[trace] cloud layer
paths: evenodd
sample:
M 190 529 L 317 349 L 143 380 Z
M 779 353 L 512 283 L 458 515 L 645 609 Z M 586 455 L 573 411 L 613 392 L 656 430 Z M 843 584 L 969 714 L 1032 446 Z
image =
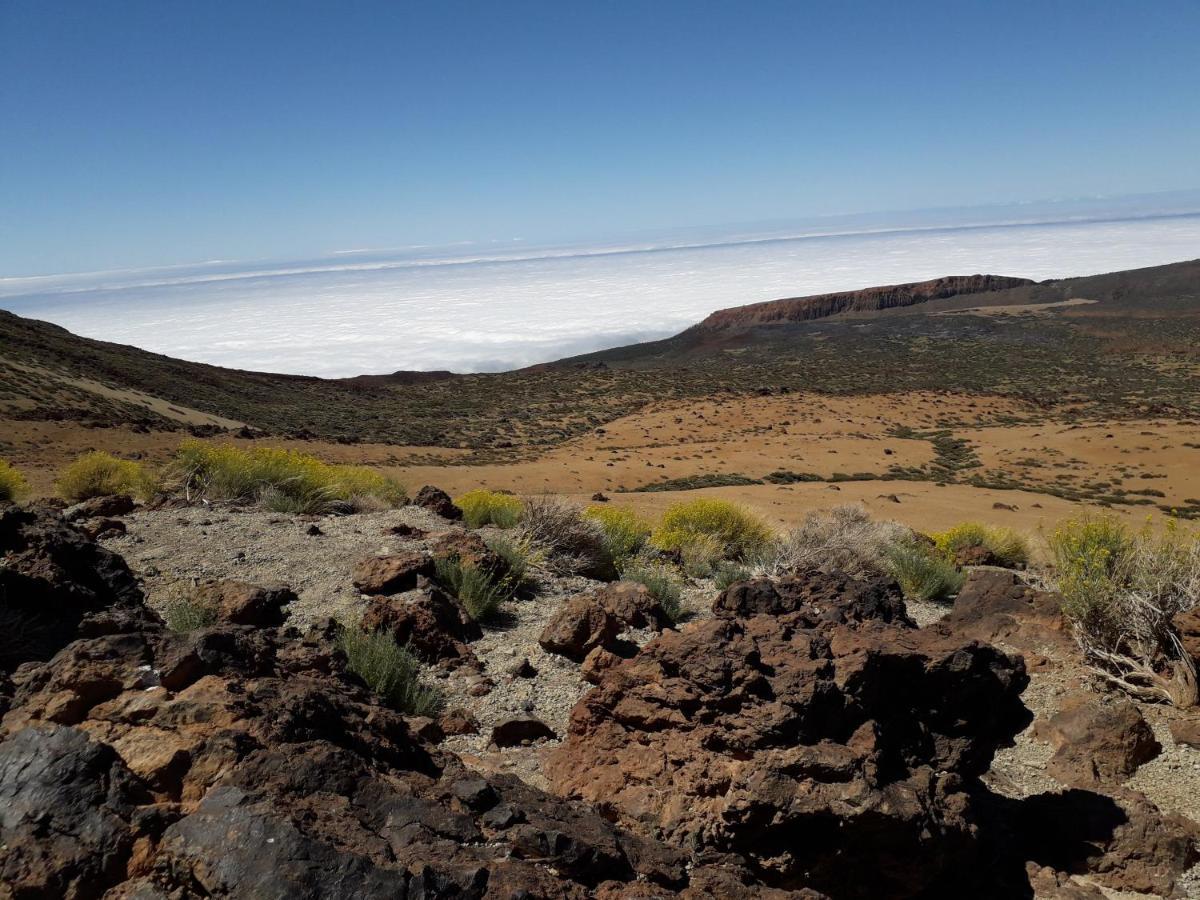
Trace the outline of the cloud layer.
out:
M 412 370 L 486 371 L 511 368 L 677 332 L 715 309 L 770 299 L 974 272 L 1043 278 L 1090 274 L 1200 257 L 1200 215 L 1132 221 L 998 226 L 830 235 L 680 246 L 414 256 L 358 260 L 354 256 L 274 267 L 222 263 L 148 270 L 0 280 L 0 305 L 23 315 L 49 320 L 89 337 L 124 343 L 177 357 L 238 368 L 327 376 Z

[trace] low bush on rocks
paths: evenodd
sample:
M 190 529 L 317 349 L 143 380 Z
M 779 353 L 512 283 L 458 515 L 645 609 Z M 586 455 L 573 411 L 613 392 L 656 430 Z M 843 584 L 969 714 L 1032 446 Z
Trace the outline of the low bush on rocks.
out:
M 990 526 L 976 522 L 965 522 L 931 536 L 939 552 L 952 561 L 957 561 L 961 553 L 976 548 L 983 548 L 994 564 L 1011 568 L 1025 565 L 1029 560 L 1029 546 L 1025 538 L 1011 528 Z
M 622 580 L 637 583 L 646 587 L 652 596 L 659 604 L 672 622 L 677 623 L 688 617 L 682 602 L 682 589 L 678 580 L 668 567 L 640 562 L 636 562 L 625 569 L 622 573 Z
M 442 697 L 436 689 L 421 683 L 419 678 L 420 664 L 414 655 L 405 647 L 400 646 L 385 630 L 367 632 L 358 626 L 349 625 L 339 628 L 335 646 L 346 656 L 348 669 L 358 676 L 378 695 L 394 708 L 407 714 L 419 716 L 435 716 L 442 706 Z
M 157 488 L 157 481 L 140 462 L 122 459 L 101 451 L 93 451 L 80 457 L 66 467 L 60 474 L 57 480 L 58 491 L 62 497 L 70 502 L 78 502 L 96 497 L 120 494 L 129 494 L 145 498 L 153 495 Z
M 533 588 L 531 569 L 540 562 L 542 554 L 533 548 L 527 539 L 514 540 L 502 535 L 490 535 L 485 538 L 485 545 L 503 562 L 509 582 L 513 585 L 513 594 Z
M 1184 647 L 1172 620 L 1175 616 L 1195 608 L 1200 600 L 1200 535 L 1182 532 L 1173 521 L 1162 535 L 1146 529 L 1134 535 L 1113 518 L 1071 520 L 1061 524 L 1049 539 L 1056 566 L 1056 585 L 1062 597 L 1062 609 L 1090 666 L 1103 680 L 1139 699 L 1171 703 L 1181 707 L 1195 706 L 1200 699 L 1195 663 Z
M 616 564 L 620 567 L 633 558 L 644 548 L 652 532 L 652 525 L 629 507 L 594 505 L 584 510 L 584 516 L 598 524 L 602 531 L 606 548 Z
M 725 562 L 718 566 L 713 575 L 714 584 L 717 590 L 723 591 L 733 584 L 749 579 L 752 574 L 748 568 L 734 563 Z
M 214 445 L 195 440 L 182 443 L 176 461 L 186 491 L 211 499 L 252 501 L 276 512 L 316 514 L 397 506 L 406 500 L 406 491 L 398 482 L 368 467 L 330 464 L 313 456 L 279 448 L 258 448 L 244 449 L 231 445 Z
M 836 570 L 857 576 L 871 576 L 889 572 L 888 552 L 895 545 L 912 543 L 912 531 L 899 523 L 873 520 L 861 506 L 842 506 L 826 511 L 810 512 L 798 527 L 772 542 L 755 567 L 759 574 L 780 575 L 808 569 Z
M 477 488 L 454 499 L 454 504 L 462 510 L 465 523 L 472 528 L 494 525 L 501 528 L 512 528 L 519 522 L 523 508 L 522 502 L 517 496 Z
M 22 497 L 27 488 L 27 483 L 21 472 L 4 460 L 0 460 L 0 501 L 14 501 Z
M 772 539 L 771 530 L 759 517 L 739 505 L 724 500 L 698 499 L 670 506 L 664 515 L 660 524 L 651 535 L 650 544 L 659 549 L 680 552 L 687 556 L 689 549 L 700 548 L 703 552 L 697 555 L 697 560 L 707 558 L 715 564 L 719 559 L 744 559 L 766 548 Z
M 510 576 L 499 578 L 489 572 L 463 560 L 454 554 L 435 558 L 436 578 L 443 586 L 456 596 L 475 622 L 485 622 L 495 617 L 501 603 L 512 598 L 517 588 Z
M 886 553 L 886 563 L 888 571 L 900 586 L 906 600 L 927 601 L 947 601 L 961 589 L 966 576 L 951 561 L 914 542 L 894 544 Z
M 178 633 L 186 633 L 215 624 L 218 618 L 216 610 L 207 604 L 203 604 L 188 596 L 180 596 L 169 601 L 163 609 L 163 618 L 169 628 Z

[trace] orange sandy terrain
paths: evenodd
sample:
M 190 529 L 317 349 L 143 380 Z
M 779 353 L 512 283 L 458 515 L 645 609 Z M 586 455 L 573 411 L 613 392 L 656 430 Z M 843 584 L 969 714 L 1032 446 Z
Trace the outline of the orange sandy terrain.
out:
M 1162 516 L 1159 506 L 1185 506 L 1188 499 L 1200 499 L 1200 426 L 1164 420 L 1074 423 L 1048 418 L 1042 410 L 1011 399 L 943 393 L 842 397 L 800 393 L 657 403 L 532 458 L 478 464 L 468 450 L 302 441 L 270 441 L 336 461 L 379 466 L 413 487 L 432 482 L 455 494 L 478 487 L 525 493 L 557 493 L 586 500 L 596 491 L 650 513 L 697 494 L 745 501 L 782 526 L 796 523 L 809 510 L 860 502 L 877 514 L 924 530 L 942 528 L 969 518 L 1007 524 L 1032 533 L 1093 504 L 1051 496 L 1044 491 L 1065 488 L 1100 494 L 1124 489 L 1144 505 L 1113 505 L 1113 512 L 1133 520 Z M 27 473 L 37 493 L 52 493 L 54 471 L 83 451 L 95 448 L 164 462 L 182 439 L 178 433 L 136 433 L 123 428 L 85 429 L 75 424 L 8 422 L 5 431 L 9 458 Z M 932 480 L 881 480 L 747 485 L 649 492 L 636 489 L 668 479 L 721 475 L 761 479 L 778 469 L 830 478 L 837 473 L 886 473 L 890 467 L 922 467 L 935 460 L 935 446 L 923 437 L 895 437 L 902 426 L 924 433 L 940 429 L 968 442 L 979 464 L 958 474 L 959 483 L 974 474 L 993 482 L 999 477 L 1018 490 L 936 483 Z M 262 442 L 233 439 L 244 446 Z

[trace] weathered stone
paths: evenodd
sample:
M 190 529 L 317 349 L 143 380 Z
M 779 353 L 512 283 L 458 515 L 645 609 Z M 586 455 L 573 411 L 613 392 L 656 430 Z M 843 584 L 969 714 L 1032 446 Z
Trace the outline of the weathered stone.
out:
M 369 631 L 386 630 L 402 645 L 408 645 L 420 657 L 429 662 L 445 661 L 454 668 L 464 664 L 478 667 L 478 661 L 466 643 L 481 637 L 482 631 L 457 599 L 434 586 L 430 586 L 419 592 L 402 596 L 372 598 L 361 621 L 362 628 Z
M 283 585 L 258 586 L 235 580 L 223 580 L 204 583 L 198 587 L 193 598 L 197 603 L 212 608 L 221 621 L 239 625 L 269 626 L 282 625 L 286 617 L 285 606 L 299 599 L 291 589 Z
M 582 662 L 595 648 L 618 649 L 617 635 L 628 628 L 649 628 L 660 630 L 672 626 L 670 617 L 645 586 L 632 582 L 617 582 L 571 598 L 559 607 L 539 637 L 539 643 L 545 650 Z
M 933 626 L 938 630 L 982 641 L 999 641 L 1026 652 L 1040 652 L 1047 651 L 1072 652 L 1074 645 L 1067 630 L 1061 611 L 1058 595 L 1032 588 L 1013 572 L 990 569 L 978 569 L 970 572 L 949 613 Z
M 116 517 L 127 515 L 134 511 L 135 505 L 132 496 L 121 494 L 90 498 L 70 506 L 63 510 L 63 517 L 70 522 L 78 522 L 90 519 Z
M 394 594 L 412 590 L 417 586 L 418 577 L 432 575 L 434 567 L 432 558 L 426 554 L 415 552 L 405 552 L 387 555 L 367 557 L 357 562 L 352 575 L 354 587 L 362 593 L 370 595 Z
M 421 488 L 413 500 L 414 505 L 424 508 L 444 518 L 454 521 L 460 520 L 463 514 L 461 509 L 454 504 L 448 494 L 434 486 L 426 485 Z
M 1094 695 L 1080 694 L 1067 698 L 1060 711 L 1036 729 L 1038 736 L 1050 743 L 1056 751 L 1047 766 L 1047 773 L 1064 784 L 1075 787 L 1092 787 L 1126 780 L 1144 763 L 1158 756 L 1162 749 L 1137 707 L 1126 699 L 1104 703 Z

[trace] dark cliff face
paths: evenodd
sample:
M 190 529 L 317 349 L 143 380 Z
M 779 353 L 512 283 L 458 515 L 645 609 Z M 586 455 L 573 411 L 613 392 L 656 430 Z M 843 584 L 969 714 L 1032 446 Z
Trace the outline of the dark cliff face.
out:
M 991 275 L 946 276 L 928 281 L 769 301 L 721 310 L 714 313 L 688 331 L 707 332 L 739 327 L 815 320 L 849 312 L 867 312 L 914 305 L 958 295 L 982 293 L 1035 284 L 1031 279 Z

